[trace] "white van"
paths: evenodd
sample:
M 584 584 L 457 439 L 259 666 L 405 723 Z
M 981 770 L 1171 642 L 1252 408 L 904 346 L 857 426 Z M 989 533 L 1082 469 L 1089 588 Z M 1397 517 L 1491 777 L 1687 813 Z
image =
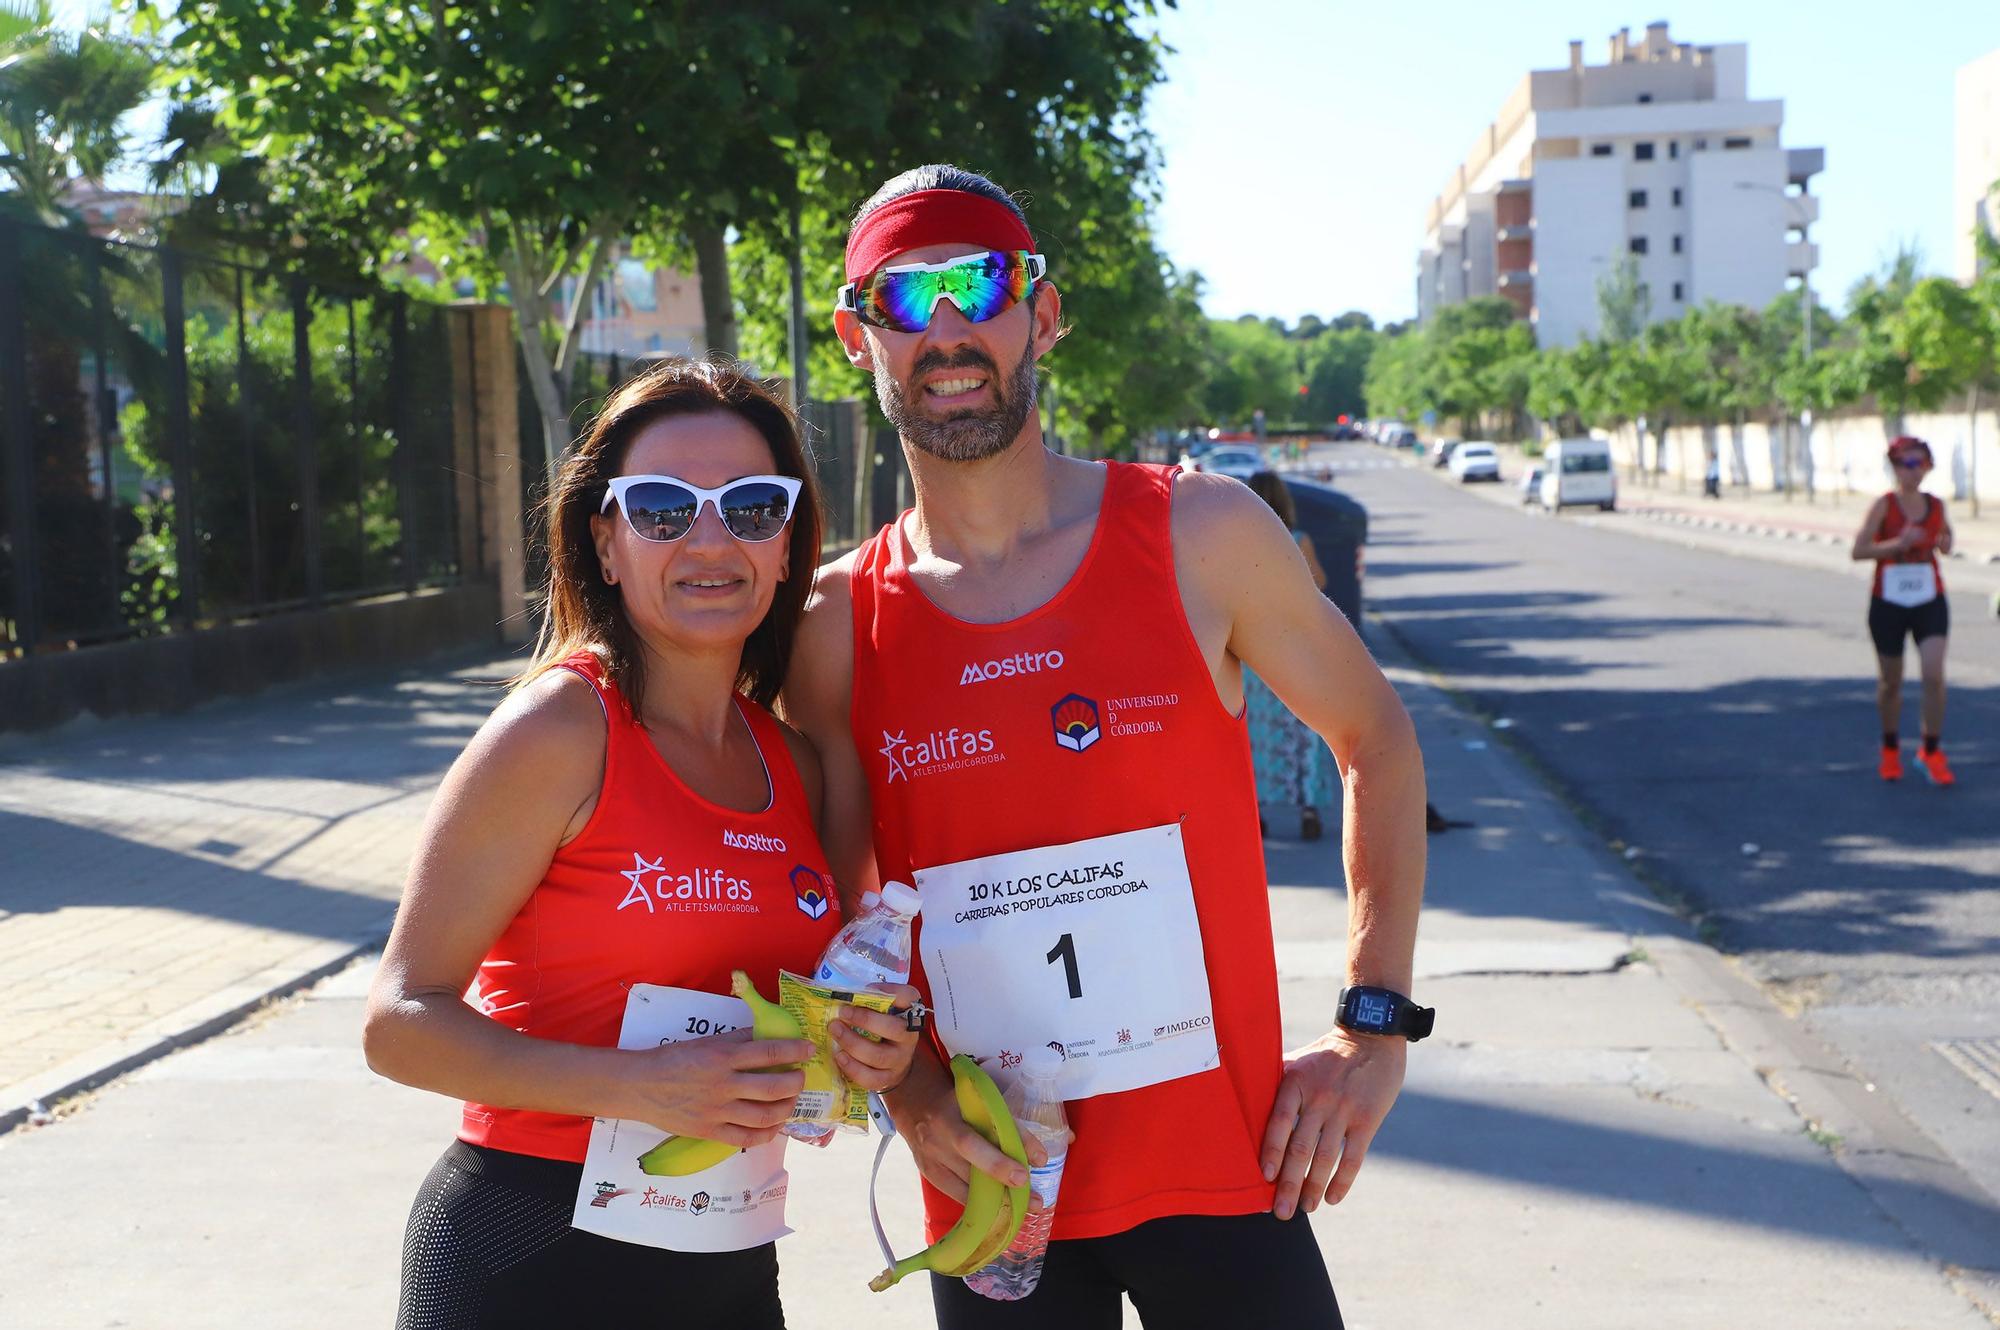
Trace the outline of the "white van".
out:
M 1542 464 L 1539 500 L 1545 509 L 1558 511 L 1561 507 L 1586 504 L 1611 512 L 1616 505 L 1616 483 L 1608 441 L 1591 438 L 1562 439 L 1547 448 Z

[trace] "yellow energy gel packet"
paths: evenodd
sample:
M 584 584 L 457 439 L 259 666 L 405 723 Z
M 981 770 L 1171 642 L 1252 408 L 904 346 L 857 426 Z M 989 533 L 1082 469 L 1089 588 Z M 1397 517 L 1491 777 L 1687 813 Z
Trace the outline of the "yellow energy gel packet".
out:
M 849 1084 L 840 1074 L 832 1058 L 832 1042 L 826 1026 L 843 1005 L 881 1012 L 889 1011 L 895 1000 L 889 994 L 868 990 L 857 992 L 824 986 L 789 971 L 780 970 L 777 1003 L 799 1020 L 804 1036 L 816 1046 L 813 1058 L 806 1064 L 807 1088 L 800 1093 L 791 1120 L 831 1123 L 844 1129 L 866 1132 L 870 1121 L 865 1090 Z

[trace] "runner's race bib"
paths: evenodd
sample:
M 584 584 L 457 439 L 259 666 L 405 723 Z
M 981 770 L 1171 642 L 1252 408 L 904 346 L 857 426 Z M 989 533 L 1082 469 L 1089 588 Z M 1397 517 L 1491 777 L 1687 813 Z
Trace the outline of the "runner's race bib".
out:
M 1938 594 L 1936 570 L 1929 562 L 1906 564 L 1891 564 L 1884 566 L 1882 578 L 1882 598 L 1890 603 L 1908 608 L 1924 605 L 1935 599 Z
M 667 1137 L 661 1129 L 638 1121 L 596 1118 L 593 1125 L 572 1218 L 572 1227 L 636 1244 L 684 1252 L 725 1252 L 761 1246 L 791 1232 L 784 1219 L 788 1174 L 784 1166 L 785 1137 L 734 1154 L 709 1169 L 679 1177 L 649 1176 L 639 1168 L 638 1158 Z M 647 1049 L 751 1025 L 748 1005 L 736 997 L 640 983 L 630 989 L 618 1047 L 628 1050 Z
M 920 947 L 940 1038 L 951 1052 L 969 1054 L 1002 1074 L 1016 1067 L 1025 1048 L 1044 1044 L 1064 1053 L 1061 1094 L 1071 1100 L 1132 1090 L 1216 1068 L 1219 1062 L 1202 941 L 1179 823 L 933 867 L 913 874 L 923 899 Z

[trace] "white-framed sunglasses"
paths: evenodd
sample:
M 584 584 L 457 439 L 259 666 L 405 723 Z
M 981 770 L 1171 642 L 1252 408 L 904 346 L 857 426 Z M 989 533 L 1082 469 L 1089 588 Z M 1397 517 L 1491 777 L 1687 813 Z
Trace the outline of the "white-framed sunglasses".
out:
M 789 522 L 803 485 L 802 479 L 777 475 L 746 475 L 713 490 L 667 475 L 643 474 L 610 478 L 600 511 L 605 513 L 616 503 L 633 532 L 642 539 L 657 543 L 670 543 L 684 538 L 697 522 L 703 505 L 713 504 L 724 526 L 737 541 L 759 544 L 778 536 Z

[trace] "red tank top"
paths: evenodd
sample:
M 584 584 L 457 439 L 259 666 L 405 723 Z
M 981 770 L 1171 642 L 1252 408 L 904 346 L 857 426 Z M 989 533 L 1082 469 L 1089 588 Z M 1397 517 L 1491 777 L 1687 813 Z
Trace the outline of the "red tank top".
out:
M 1068 584 L 1042 607 L 1006 624 L 965 623 L 932 604 L 909 576 L 912 552 L 899 519 L 859 549 L 853 579 L 855 659 L 852 723 L 871 787 L 876 853 L 883 877 L 910 881 L 918 868 L 1180 822 L 1201 934 L 1221 1067 L 1159 1084 L 1069 1103 L 1073 1132 L 1054 1228 L 1056 1238 L 1102 1237 L 1167 1214 L 1249 1214 L 1270 1209 L 1275 1189 L 1261 1177 L 1259 1149 L 1282 1069 L 1278 992 L 1253 770 L 1245 721 L 1226 712 L 1183 612 L 1173 560 L 1170 518 L 1175 468 L 1111 463 L 1090 550 Z M 1080 750 L 1057 739 L 1080 704 L 1101 737 Z M 954 1220 L 959 1207 L 925 1185 L 927 1219 L 934 1235 Z M 932 761 L 898 737 L 964 756 L 969 742 L 977 760 Z
M 1929 562 L 1935 575 L 1939 594 L 1943 595 L 1944 585 L 1936 554 L 1937 543 L 1942 533 L 1944 514 L 1943 505 L 1933 495 L 1925 494 L 1926 508 L 1924 516 L 1918 524 L 1924 532 L 1923 538 L 1899 556 L 1877 560 L 1872 581 L 1872 595 L 1879 598 L 1882 594 L 1883 569 L 1890 564 Z M 1911 524 L 1900 503 L 1896 492 L 1892 491 L 1887 496 L 1886 510 L 1874 537 L 1877 542 L 1893 539 L 1907 526 Z
M 763 812 L 745 813 L 721 807 L 695 794 L 673 773 L 594 656 L 584 652 L 562 663 L 594 687 L 608 719 L 604 775 L 596 806 L 582 832 L 557 850 L 539 884 L 483 960 L 468 1000 L 492 1018 L 533 1037 L 604 1047 L 616 1047 L 630 984 L 648 983 L 726 994 L 732 969 L 744 969 L 767 995 L 775 995 L 779 968 L 808 973 L 841 921 L 838 899 L 804 789 L 778 723 L 763 709 L 741 697 L 737 702 L 764 762 L 773 798 Z M 463 1141 L 534 1156 L 580 1162 L 585 1156 L 592 1118 L 465 1103 L 459 1135 Z

